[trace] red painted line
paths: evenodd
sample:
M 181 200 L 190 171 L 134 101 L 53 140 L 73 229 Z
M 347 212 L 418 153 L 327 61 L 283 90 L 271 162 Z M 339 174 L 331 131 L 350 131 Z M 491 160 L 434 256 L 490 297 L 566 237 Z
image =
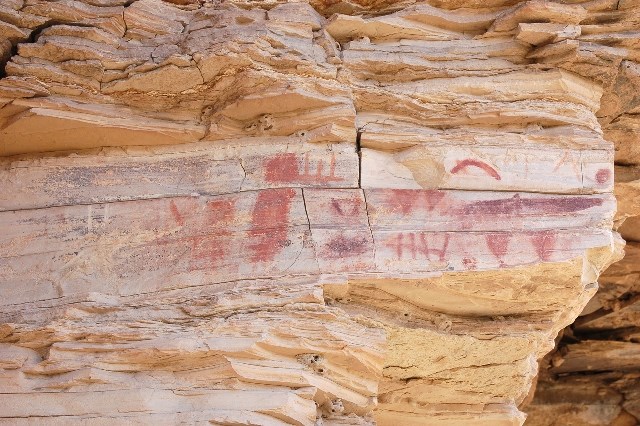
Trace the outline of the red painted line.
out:
M 501 180 L 501 177 L 495 169 L 489 165 L 484 162 L 477 160 L 469 159 L 465 159 L 465 160 L 458 162 L 456 166 L 451 169 L 451 173 L 455 174 L 471 166 L 476 167 L 486 172 L 490 176 L 497 180 Z

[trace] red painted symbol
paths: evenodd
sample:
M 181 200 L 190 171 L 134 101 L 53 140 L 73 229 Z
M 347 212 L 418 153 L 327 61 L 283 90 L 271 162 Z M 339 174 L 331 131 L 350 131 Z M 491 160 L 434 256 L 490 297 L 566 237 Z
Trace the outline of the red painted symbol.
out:
M 332 210 L 336 212 L 339 216 L 345 216 L 349 217 L 356 216 L 360 213 L 361 204 L 361 199 L 356 196 L 349 199 L 345 199 L 331 198 L 331 204 Z
M 315 173 L 311 174 L 310 168 L 309 153 L 306 153 L 304 157 L 304 170 L 302 174 L 300 172 L 298 158 L 295 153 L 279 154 L 265 162 L 265 180 L 270 183 L 291 183 L 324 184 L 341 181 L 344 179 L 335 176 L 336 163 L 335 154 L 333 153 L 330 161 L 328 174 L 324 174 L 324 160 L 317 160 Z
M 173 217 L 177 224 L 183 227 L 185 223 L 184 218 L 178 209 L 174 200 L 170 200 L 170 210 Z
M 457 214 L 468 215 L 481 215 L 491 217 L 498 215 L 542 214 L 557 214 L 575 212 L 602 205 L 603 201 L 601 198 L 573 197 L 531 198 L 522 198 L 519 194 L 515 194 L 511 198 L 491 200 L 474 202 L 466 206 Z
M 252 262 L 262 262 L 273 261 L 275 256 L 285 247 L 292 243 L 287 240 L 288 232 L 288 219 L 291 202 L 296 193 L 294 189 L 288 188 L 284 189 L 272 189 L 259 192 L 252 214 L 252 229 L 249 234 L 253 242 L 249 247 L 252 252 Z
M 437 261 L 444 261 L 447 251 L 449 243 L 449 234 L 438 234 L 441 238 L 440 244 L 435 244 L 435 234 L 431 234 L 428 239 L 426 233 L 400 233 L 386 242 L 386 246 L 395 250 L 398 259 L 403 259 L 406 251 L 411 255 L 411 259 L 416 259 L 419 254 L 424 259 L 432 260 L 435 254 Z
M 393 211 L 402 211 L 403 214 L 408 214 L 418 207 L 431 212 L 444 197 L 446 193 L 435 190 L 423 190 L 401 189 L 394 189 L 392 190 L 388 190 L 386 201 Z
M 485 235 L 485 239 L 489 248 L 494 256 L 499 260 L 501 266 L 504 265 L 503 258 L 506 255 L 508 246 L 511 236 L 509 233 L 494 233 Z
M 325 245 L 327 258 L 336 259 L 341 259 L 345 257 L 352 257 L 364 254 L 367 250 L 367 239 L 363 237 L 355 238 L 348 238 L 342 235 L 333 238 Z
M 597 183 L 600 184 L 604 184 L 610 180 L 611 176 L 611 171 L 608 169 L 601 169 L 596 173 L 595 178 Z
M 221 263 L 227 255 L 228 245 L 227 237 L 231 234 L 229 230 L 235 217 L 235 202 L 231 200 L 214 200 L 206 202 L 204 218 L 204 226 L 196 231 L 202 234 L 176 240 L 183 241 L 190 247 L 190 259 L 189 270 L 213 269 Z M 195 204 L 191 201 L 187 204 L 182 206 L 182 213 L 173 199 L 168 206 L 174 219 L 180 226 L 184 226 L 187 218 L 191 221 L 198 212 Z M 164 245 L 168 243 L 167 239 L 159 240 L 159 244 Z M 187 206 L 187 213 L 183 212 Z
M 469 167 L 475 167 L 480 169 L 496 180 L 501 180 L 501 177 L 497 171 L 491 166 L 484 162 L 479 160 L 469 159 L 465 159 L 465 160 L 457 162 L 456 166 L 451 169 L 451 173 L 454 174 L 464 171 Z
M 539 259 L 547 261 L 549 260 L 555 248 L 556 244 L 556 235 L 550 231 L 540 231 L 538 232 L 530 233 L 532 243 L 536 250 Z
M 466 269 L 473 270 L 477 269 L 477 260 L 474 258 L 464 257 L 466 258 L 463 258 L 462 262 Z
M 233 201 L 229 200 L 216 200 L 210 201 L 206 204 L 205 226 L 204 231 L 210 230 L 208 234 L 193 237 L 191 243 L 192 261 L 190 267 L 191 270 L 211 269 L 221 264 L 228 253 L 228 243 L 227 238 L 231 233 L 228 229 L 235 216 L 235 205 Z

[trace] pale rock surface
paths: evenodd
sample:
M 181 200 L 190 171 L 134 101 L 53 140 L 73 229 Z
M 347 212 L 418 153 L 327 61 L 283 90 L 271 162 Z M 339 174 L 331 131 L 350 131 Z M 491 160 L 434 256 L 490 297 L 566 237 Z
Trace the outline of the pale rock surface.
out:
M 414 425 L 514 425 L 543 423 L 561 410 L 587 418 L 639 419 L 637 332 L 608 346 L 593 338 L 574 342 L 554 369 L 574 381 L 541 383 L 544 394 L 528 407 L 540 360 L 554 348 L 556 336 L 587 308 L 577 327 L 589 334 L 609 319 L 622 328 L 638 322 L 633 263 L 617 263 L 594 301 L 600 273 L 621 257 L 626 226 L 639 216 L 638 83 L 640 5 L 632 1 L 593 2 L 434 0 L 429 2 L 352 0 L 331 2 L 152 0 L 5 0 L 0 8 L 0 175 L 0 424 L 21 424 Z M 568 385 L 591 389 L 594 383 L 570 376 L 588 364 L 600 380 L 611 380 L 604 366 L 611 358 L 620 361 L 615 391 L 625 393 L 626 406 L 616 394 L 597 406 L 574 411 L 570 391 L 561 405 L 550 395 Z M 637 244 L 629 244 L 627 259 L 638 259 Z

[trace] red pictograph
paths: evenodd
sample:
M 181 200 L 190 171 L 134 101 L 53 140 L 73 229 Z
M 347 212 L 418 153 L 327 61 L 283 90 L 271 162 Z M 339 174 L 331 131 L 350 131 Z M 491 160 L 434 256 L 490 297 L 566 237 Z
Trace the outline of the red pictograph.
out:
M 292 153 L 283 153 L 275 156 L 265 161 L 265 179 L 268 183 L 291 184 L 312 184 L 325 185 L 329 183 L 342 181 L 344 179 L 336 176 L 336 161 L 335 154 L 332 153 L 327 174 L 325 168 L 324 160 L 320 159 L 315 161 L 315 172 L 310 171 L 312 168 L 308 152 L 304 154 L 302 172 L 301 174 L 298 154 Z
M 291 242 L 287 240 L 288 232 L 288 218 L 292 201 L 296 193 L 295 189 L 287 188 L 282 189 L 270 189 L 259 192 L 252 213 L 252 228 L 249 233 L 252 242 L 249 246 L 252 253 L 251 260 L 254 262 L 264 262 L 273 261 L 278 253 Z
M 493 167 L 486 163 L 482 161 L 473 159 L 465 159 L 457 162 L 456 166 L 453 167 L 450 172 L 453 174 L 457 174 L 465 171 L 470 167 L 474 167 L 484 171 L 488 175 L 496 180 L 501 180 L 501 176 Z

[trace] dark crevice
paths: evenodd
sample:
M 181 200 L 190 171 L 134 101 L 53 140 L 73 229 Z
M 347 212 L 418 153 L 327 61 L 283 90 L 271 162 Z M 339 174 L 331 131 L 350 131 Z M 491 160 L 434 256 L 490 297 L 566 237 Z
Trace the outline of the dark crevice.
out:
M 580 341 L 585 340 L 593 340 L 616 341 L 629 341 L 629 337 L 640 333 L 640 328 L 635 326 L 610 329 L 588 330 L 575 330 L 574 334 Z
M 573 327 L 578 327 L 582 325 L 598 319 L 604 316 L 611 314 L 614 310 L 603 308 L 601 308 L 591 313 L 577 318 L 574 322 Z M 618 309 L 621 309 L 636 303 L 640 300 L 640 294 L 634 293 L 626 293 L 618 298 L 619 305 Z
M 45 23 L 35 27 L 31 31 L 29 36 L 25 39 L 12 44 L 11 50 L 7 58 L 0 57 L 0 79 L 7 77 L 6 68 L 7 63 L 15 56 L 18 54 L 18 48 L 21 43 L 36 43 L 44 30 L 51 27 L 61 25 L 79 27 L 94 28 L 94 26 L 89 24 L 75 23 L 66 22 L 58 20 L 50 20 Z
M 636 369 L 625 369 L 623 372 L 613 367 L 611 369 L 589 370 L 584 370 L 567 372 L 557 373 L 554 375 L 558 378 L 573 377 L 596 377 L 600 375 L 606 375 L 615 374 L 621 376 L 625 373 L 636 371 L 639 371 Z
M 18 43 L 12 43 L 12 45 L 9 54 L 5 57 L 0 56 L 0 79 L 4 78 L 7 76 L 6 69 L 6 65 L 11 59 L 11 58 L 17 54 Z
M 24 43 L 33 43 L 37 42 L 42 32 L 48 28 L 61 25 L 67 26 L 78 27 L 91 28 L 95 28 L 95 26 L 90 24 L 77 23 L 75 22 L 71 23 L 57 20 L 52 20 L 34 28 L 28 38 Z

